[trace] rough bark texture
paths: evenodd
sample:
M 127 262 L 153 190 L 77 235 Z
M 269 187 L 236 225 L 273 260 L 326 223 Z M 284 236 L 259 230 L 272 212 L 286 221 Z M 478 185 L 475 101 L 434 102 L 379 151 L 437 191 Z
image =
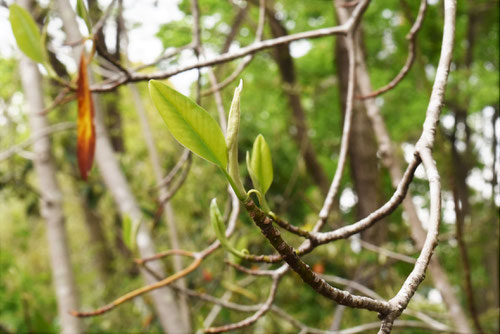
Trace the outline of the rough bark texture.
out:
M 41 196 L 41 214 L 47 225 L 47 235 L 54 288 L 55 288 L 58 308 L 58 314 L 61 333 L 72 334 L 82 333 L 80 320 L 71 316 L 68 311 L 77 309 L 78 305 L 76 288 L 69 254 L 69 250 L 62 204 L 63 197 L 56 179 L 56 172 L 51 151 L 50 141 L 48 137 L 43 137 L 34 142 L 33 149 L 35 156 L 34 162 Z M 30 112 L 29 120 L 32 131 L 36 133 L 49 126 L 46 116 L 42 113 L 44 109 L 41 77 L 36 64 L 22 54 L 19 67 L 23 87 Z M 29 1 L 20 1 L 21 5 L 28 7 Z
M 377 153 L 377 146 L 374 133 L 372 128 L 363 103 L 356 99 L 353 106 L 353 114 L 352 125 L 349 148 L 350 168 L 356 194 L 358 198 L 356 215 L 358 220 L 363 218 L 378 209 L 383 202 L 382 199 L 381 175 L 378 162 Z M 335 60 L 337 71 L 341 101 L 341 109 L 345 110 L 348 76 L 348 60 L 344 37 L 338 36 L 335 40 Z M 369 229 L 361 233 L 363 239 L 373 244 L 380 245 L 386 241 L 387 235 L 387 225 L 383 223 L 379 223 Z M 355 37 L 357 39 L 363 38 L 358 30 Z M 359 95 L 359 90 L 356 86 L 355 95 Z
M 97 164 L 102 178 L 107 188 L 111 193 L 118 208 L 122 216 L 127 216 L 134 220 L 141 220 L 143 217 L 140 209 L 114 154 L 113 148 L 105 127 L 101 107 L 96 99 L 95 108 L 96 115 L 95 120 L 97 138 L 95 158 Z M 169 288 L 164 288 L 152 292 L 156 311 L 160 322 L 164 330 L 171 333 L 183 333 L 187 332 L 187 327 L 182 318 L 177 304 L 175 300 L 173 291 Z M 57 5 L 69 43 L 80 40 L 82 37 L 78 29 L 75 14 L 68 0 L 58 0 Z M 154 255 L 155 251 L 152 238 L 145 224 L 141 224 L 137 236 L 137 244 L 141 257 L 148 257 Z M 164 276 L 164 269 L 160 262 L 153 262 L 150 267 L 158 274 Z M 141 271 L 148 285 L 156 282 L 155 277 L 145 271 Z M 82 48 L 75 48 L 74 57 L 79 57 L 79 52 Z
M 279 68 L 280 73 L 283 84 L 282 89 L 288 100 L 289 105 L 292 112 L 292 119 L 297 131 L 293 136 L 295 140 L 306 165 L 308 173 L 325 196 L 328 192 L 330 182 L 317 158 L 316 153 L 308 136 L 308 129 L 305 112 L 302 106 L 300 96 L 297 90 L 296 75 L 293 60 L 291 56 L 288 43 L 275 47 L 274 56 Z M 267 15 L 273 37 L 275 38 L 288 35 L 285 27 L 278 21 L 270 10 L 267 10 Z

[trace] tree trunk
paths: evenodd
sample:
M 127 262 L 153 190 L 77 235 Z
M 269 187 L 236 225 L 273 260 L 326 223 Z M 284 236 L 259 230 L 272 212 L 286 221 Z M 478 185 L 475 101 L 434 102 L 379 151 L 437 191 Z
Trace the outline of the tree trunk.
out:
M 381 184 L 381 173 L 378 164 L 377 151 L 377 147 L 374 133 L 362 102 L 355 99 L 353 107 L 353 115 L 349 149 L 350 164 L 351 174 L 358 200 L 356 213 L 357 219 L 361 219 L 367 216 L 378 208 L 382 203 L 382 196 L 383 192 Z M 349 61 L 347 55 L 347 51 L 344 38 L 340 36 L 335 39 L 335 60 L 339 85 L 339 95 L 341 99 L 341 109 L 345 111 L 347 91 Z M 373 244 L 381 245 L 387 240 L 387 225 L 381 222 L 361 233 L 363 239 Z M 355 36 L 356 39 L 363 38 L 359 32 Z M 356 86 L 355 95 L 359 95 L 359 90 Z
M 130 84 L 129 88 L 131 92 L 135 107 L 140 119 L 142 130 L 155 176 L 157 184 L 160 184 L 164 176 L 161 167 L 159 155 L 157 150 L 144 106 L 138 89 L 135 84 Z M 170 248 L 175 249 L 180 249 L 178 235 L 176 225 L 175 212 L 169 200 L 163 206 L 163 214 L 165 222 L 168 228 L 169 234 Z M 188 332 L 192 329 L 189 328 L 190 318 L 187 296 L 184 294 L 177 294 L 181 313 L 185 322 L 188 327 L 186 328 Z M 178 256 L 173 256 L 173 266 L 176 273 L 182 270 L 182 259 Z M 165 198 L 169 192 L 167 185 L 160 187 L 158 194 L 160 198 Z M 187 288 L 186 283 L 184 279 L 178 279 L 177 284 L 183 289 Z
M 69 311 L 78 309 L 77 294 L 69 253 L 68 241 L 65 229 L 65 220 L 62 205 L 62 196 L 56 177 L 56 172 L 51 151 L 50 139 L 46 136 L 34 141 L 33 148 L 35 155 L 34 163 L 39 185 L 39 190 L 41 197 L 41 214 L 46 222 L 47 234 L 54 287 L 55 287 L 61 333 L 74 334 L 81 333 L 81 323 L 79 319 L 71 316 Z M 36 64 L 25 56 L 21 55 L 19 70 L 23 87 L 30 112 L 29 119 L 32 132 L 36 133 L 48 127 L 47 117 L 43 113 L 44 107 L 41 77 Z M 19 3 L 25 7 L 29 7 L 29 1 L 25 0 Z
M 276 46 L 274 56 L 278 66 L 283 84 L 282 87 L 284 93 L 287 97 L 290 108 L 292 112 L 292 120 L 297 130 L 295 135 L 293 136 L 304 160 L 309 175 L 317 186 L 319 187 L 323 195 L 327 195 L 330 183 L 328 178 L 317 158 L 315 151 L 309 138 L 306 117 L 297 88 L 295 70 L 293 60 L 291 56 L 288 43 Z M 271 32 L 274 38 L 284 36 L 288 34 L 285 27 L 275 17 L 273 12 L 268 8 L 266 12 L 270 24 Z
M 91 247 L 93 258 L 99 273 L 100 280 L 104 284 L 109 276 L 113 271 L 113 255 L 106 239 L 105 233 L 103 229 L 103 222 L 101 216 L 93 210 L 87 198 L 80 200 L 82 210 L 84 215 L 85 224 L 89 237 L 89 243 Z
M 96 151 L 95 158 L 102 178 L 107 188 L 111 193 L 122 217 L 128 216 L 133 220 L 139 220 L 143 219 L 141 211 L 115 156 L 112 145 L 104 125 L 102 112 L 99 106 L 99 101 L 95 100 Z M 188 327 L 184 322 L 179 311 L 172 289 L 167 287 L 151 292 L 158 317 L 164 330 L 171 333 L 186 333 Z M 68 0 L 58 0 L 57 5 L 69 43 L 79 41 L 82 37 L 79 30 L 74 12 Z M 141 256 L 146 257 L 154 255 L 155 251 L 152 238 L 145 224 L 141 224 L 137 236 L 137 245 Z M 156 261 L 149 266 L 159 275 L 164 276 L 164 269 L 160 261 Z M 141 272 L 148 284 L 157 282 L 154 276 L 143 270 Z M 80 55 L 81 47 L 74 49 L 74 58 L 77 62 Z
M 382 156 L 382 162 L 389 171 L 393 186 L 395 188 L 402 178 L 402 169 L 400 161 L 396 158 L 394 146 L 391 141 L 383 119 L 379 110 L 373 98 L 364 100 L 364 104 L 371 122 L 378 143 L 380 155 Z M 428 267 L 431 274 L 435 287 L 439 290 L 448 309 L 452 320 L 455 326 L 458 331 L 469 332 L 471 331 L 465 314 L 459 301 L 455 296 L 453 287 L 450 283 L 436 256 L 433 256 Z M 403 207 L 407 214 L 410 225 L 411 235 L 418 248 L 422 248 L 426 237 L 426 233 L 418 216 L 410 193 L 409 192 L 403 202 Z M 371 82 L 366 65 L 364 51 L 360 40 L 357 38 L 355 47 L 357 48 L 356 57 L 356 81 L 361 95 L 367 95 L 372 92 Z M 338 19 L 341 24 L 348 20 L 348 9 L 337 7 L 337 15 Z

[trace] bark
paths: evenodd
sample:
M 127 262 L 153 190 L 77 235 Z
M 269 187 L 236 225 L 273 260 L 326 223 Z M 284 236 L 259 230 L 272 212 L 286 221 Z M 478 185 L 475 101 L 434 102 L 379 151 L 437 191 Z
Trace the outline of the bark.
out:
M 157 148 L 155 144 L 154 140 L 145 109 L 144 108 L 139 91 L 136 85 L 132 84 L 128 86 L 131 92 L 135 107 L 140 119 L 142 131 L 146 144 L 157 184 L 161 182 L 164 177 Z M 163 204 L 163 216 L 169 232 L 170 249 L 180 249 L 176 223 L 175 212 L 169 200 Z M 189 324 L 190 324 L 190 318 L 187 297 L 185 294 L 178 294 L 178 301 L 183 319 L 187 326 L 187 332 L 191 331 Z M 182 259 L 178 256 L 173 256 L 173 266 L 176 273 L 182 270 Z M 167 185 L 160 187 L 158 194 L 160 198 L 165 198 L 169 192 Z M 179 279 L 177 282 L 178 286 L 184 289 L 187 288 L 185 279 Z
M 353 107 L 353 113 L 352 126 L 349 146 L 350 168 L 356 194 L 358 198 L 357 209 L 356 213 L 358 220 L 364 218 L 377 209 L 383 204 L 382 197 L 383 192 L 381 184 L 381 173 L 379 169 L 377 155 L 377 147 L 374 133 L 372 128 L 363 103 L 355 99 Z M 345 110 L 348 76 L 348 60 L 344 37 L 340 36 L 336 38 L 335 49 L 335 57 L 339 86 L 339 91 L 341 99 L 341 109 Z M 387 225 L 382 222 L 377 224 L 361 233 L 363 239 L 375 245 L 381 245 L 387 240 Z M 363 38 L 358 30 L 355 37 L 357 39 Z M 360 95 L 357 87 L 354 95 Z
M 39 190 L 41 198 L 41 214 L 47 225 L 47 236 L 53 280 L 57 300 L 60 329 L 62 333 L 77 334 L 82 332 L 80 320 L 71 316 L 68 312 L 77 309 L 78 305 L 76 288 L 71 264 L 62 203 L 63 196 L 56 179 L 56 172 L 51 151 L 50 139 L 46 136 L 34 141 L 33 148 L 35 156 L 34 164 L 39 184 Z M 19 70 L 23 87 L 30 112 L 29 118 L 30 126 L 33 132 L 43 131 L 49 125 L 46 117 L 43 113 L 44 107 L 41 77 L 37 65 L 25 56 L 21 55 Z M 29 7 L 29 1 L 19 1 L 22 6 Z
M 94 261 L 98 270 L 100 278 L 103 284 L 105 283 L 107 278 L 113 271 L 113 255 L 106 239 L 102 225 L 103 223 L 101 217 L 91 206 L 88 199 L 81 199 L 81 205 L 84 216 L 85 224 L 89 237 L 89 243 L 93 251 Z
M 115 156 L 109 136 L 104 125 L 102 111 L 98 100 L 95 100 L 95 123 L 97 136 L 95 158 L 99 171 L 106 187 L 111 193 L 122 217 L 128 216 L 133 220 L 142 220 L 142 213 Z M 151 292 L 158 317 L 164 330 L 171 333 L 187 333 L 186 326 L 180 314 L 178 306 L 174 299 L 174 292 L 169 288 L 165 288 Z M 69 42 L 79 41 L 82 37 L 78 29 L 75 14 L 68 0 L 57 0 L 57 6 Z M 137 236 L 137 244 L 139 252 L 142 257 L 148 257 L 156 254 L 150 233 L 145 224 L 141 224 Z M 160 275 L 164 276 L 164 269 L 160 262 L 151 263 L 151 268 Z M 148 285 L 156 282 L 156 278 L 146 271 L 141 271 Z M 80 48 L 74 48 L 74 54 L 75 62 L 79 57 Z
M 295 68 L 293 60 L 291 56 L 288 44 L 279 45 L 275 48 L 274 57 L 279 69 L 283 84 L 282 89 L 288 100 L 289 106 L 292 112 L 292 120 L 297 130 L 293 137 L 297 145 L 304 160 L 309 175 L 325 196 L 328 192 L 330 182 L 324 170 L 318 160 L 316 153 L 308 136 L 308 128 L 305 114 L 297 88 Z M 271 32 L 274 38 L 288 35 L 286 28 L 275 17 L 274 13 L 270 9 L 266 9 L 267 17 L 269 21 Z
M 382 162 L 386 168 L 388 168 L 392 183 L 394 187 L 398 184 L 402 177 L 402 165 L 395 153 L 395 149 L 374 99 L 366 99 L 364 102 L 367 113 L 371 121 L 378 144 Z M 446 273 L 442 268 L 436 255 L 431 260 L 428 268 L 431 274 L 435 287 L 439 290 L 450 313 L 450 316 L 457 330 L 465 332 L 470 332 L 470 328 L 465 314 L 459 301 L 454 294 L 454 288 L 450 283 Z M 411 195 L 408 193 L 403 203 L 403 207 L 408 216 L 408 220 L 410 225 L 411 236 L 419 249 L 423 246 L 426 236 L 426 231 L 422 228 L 422 223 L 418 217 Z M 359 89 L 362 95 L 366 95 L 372 92 L 370 78 L 366 67 L 365 58 L 358 40 L 357 66 L 356 75 Z

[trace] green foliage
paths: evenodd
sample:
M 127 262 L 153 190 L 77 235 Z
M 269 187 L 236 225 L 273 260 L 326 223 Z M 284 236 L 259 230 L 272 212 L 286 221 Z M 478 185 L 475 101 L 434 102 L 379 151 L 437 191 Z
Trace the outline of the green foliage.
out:
M 192 26 L 186 22 L 182 21 L 177 21 L 171 22 L 162 25 L 156 35 L 163 43 L 164 48 L 173 47 L 180 47 L 187 44 L 191 43 L 191 34 Z
M 45 60 L 45 51 L 38 27 L 27 10 L 16 4 L 14 4 L 9 7 L 9 20 L 18 46 L 22 52 L 34 61 L 38 63 L 43 63 Z
M 256 254 L 271 254 L 273 250 L 244 213 L 240 214 L 231 242 L 225 238 L 224 220 L 231 207 L 225 178 L 213 177 L 222 166 L 236 183 L 236 176 L 243 175 L 242 186 L 251 189 L 263 181 L 267 200 L 277 214 L 297 226 L 312 229 L 324 197 L 314 183 L 294 138 L 296 130 L 286 90 L 294 89 L 305 111 L 309 139 L 326 174 L 331 178 L 337 162 L 343 120 L 334 47 L 337 37 L 325 37 L 307 41 L 311 48 L 305 55 L 293 58 L 297 82 L 295 87 L 283 86 L 273 50 L 258 52 L 240 77 L 245 80 L 245 92 L 240 97 L 242 111 L 239 121 L 237 140 L 228 142 L 235 113 L 230 111 L 227 139 L 211 116 L 216 109 L 213 96 L 203 96 L 200 106 L 159 83 L 154 89 L 158 99 L 150 100 L 146 83 L 137 83 L 150 122 L 162 169 L 165 174 L 173 168 L 181 154 L 186 138 L 205 131 L 190 124 L 189 119 L 203 119 L 203 125 L 211 124 L 207 141 L 193 140 L 212 165 L 194 158 L 186 181 L 170 202 L 183 249 L 200 250 L 213 241 L 214 233 L 207 223 L 209 211 L 215 232 L 228 251 L 247 249 Z M 468 183 L 469 213 L 465 226 L 473 284 L 481 321 L 487 333 L 499 332 L 495 289 L 498 275 L 498 208 L 483 192 L 490 186 L 491 162 L 483 159 L 485 150 L 491 150 L 491 119 L 484 116 L 486 106 L 498 107 L 498 10 L 487 1 L 459 2 L 456 47 L 442 120 L 455 117 L 455 107 L 464 108 L 465 130 L 459 134 L 461 142 L 468 138 L 462 164 L 472 168 L 463 178 L 472 181 L 471 174 L 484 176 L 483 191 Z M 32 161 L 25 159 L 31 148 L 26 146 L 20 154 L 0 162 L 0 263 L 2 274 L 0 289 L 0 324 L 11 332 L 58 332 L 57 307 L 52 284 L 45 226 L 40 218 L 39 203 L 40 191 Z M 75 132 L 67 131 L 50 135 L 59 181 L 62 189 L 72 261 L 83 308 L 99 306 L 143 284 L 129 250 L 135 243 L 133 223 L 130 218 L 121 219 L 111 196 L 97 176 L 84 186 L 75 181 Z M 401 144 L 414 144 L 420 134 L 433 78 L 431 74 L 439 59 L 443 2 L 430 6 L 418 39 L 416 61 L 405 79 L 395 88 L 376 99 L 401 159 Z M 156 182 L 133 102 L 126 86 L 114 92 L 101 94 L 106 111 L 114 107 L 120 112 L 125 150 L 116 154 L 143 211 L 145 227 L 152 228 L 158 251 L 170 247 L 169 230 L 158 213 Z M 374 89 L 385 85 L 397 74 L 407 57 L 407 35 L 418 9 L 418 2 L 392 0 L 371 3 L 363 19 L 364 53 Z M 369 286 L 384 298 L 391 298 L 412 268 L 411 264 L 395 261 L 365 249 L 357 250 L 352 237 L 322 246 L 303 258 L 310 265 L 323 263 L 326 273 L 357 280 Z M 202 267 L 185 278 L 188 286 L 199 292 L 221 296 L 230 289 L 232 303 L 261 304 L 267 297 L 271 280 L 261 277 L 246 285 L 247 276 L 226 266 L 222 260 L 222 251 L 204 259 Z M 29 138 L 31 133 L 15 59 L 0 59 L 0 151 Z M 282 278 L 275 302 L 297 319 L 312 327 L 328 329 L 337 306 L 308 288 L 294 274 Z M 100 317 L 84 319 L 85 331 L 90 333 L 137 332 L 159 333 L 162 329 L 153 314 L 151 298 L 145 296 Z M 330 1 L 275 0 L 270 5 L 290 33 L 332 26 L 335 20 Z M 207 59 L 220 52 L 240 7 L 229 1 L 208 0 L 200 2 L 203 44 Z M 436 251 L 463 307 L 467 309 L 461 260 L 454 236 L 455 222 L 447 220 L 440 227 L 440 242 Z M 448 217 L 455 167 L 451 159 L 450 129 L 442 121 L 434 151 L 444 190 L 443 207 Z M 419 250 L 409 237 L 410 233 L 403 209 L 399 208 L 381 223 L 388 228 L 388 242 L 380 246 L 415 258 Z M 165 48 L 190 44 L 193 24 L 189 0 L 183 0 L 178 6 L 184 17 L 159 27 L 157 36 Z M 267 171 L 272 170 L 272 176 L 246 176 L 244 157 L 237 152 L 251 151 L 257 134 L 262 134 L 270 145 Z M 430 301 L 427 297 L 434 287 L 430 275 L 422 284 L 410 305 L 413 310 L 434 312 L 435 317 L 449 325 L 444 304 Z M 259 8 L 249 1 L 246 16 L 230 47 L 243 47 L 253 42 Z M 97 220 L 114 259 L 104 275 L 99 271 L 98 260 L 102 258 L 102 249 L 91 241 L 87 223 L 91 219 Z M 297 328 L 270 312 L 253 326 L 239 331 L 243 333 L 294 332 Z M 358 204 L 334 210 L 324 230 L 355 222 Z M 409 189 L 424 213 L 428 208 L 428 182 L 418 173 Z M 345 310 L 341 329 L 377 320 L 371 311 Z M 74 101 L 47 113 L 51 124 L 75 120 Z M 189 303 L 195 312 L 194 329 L 199 329 L 212 308 L 211 304 L 191 299 Z M 224 325 L 241 320 L 248 315 L 223 308 L 216 322 Z M 214 71 L 220 82 L 234 71 L 240 60 L 215 66 Z M 387 171 L 380 173 L 383 199 L 387 200 L 394 190 Z M 228 110 L 237 84 L 236 80 L 221 91 L 223 104 Z M 45 105 L 51 104 L 61 90 L 46 80 Z M 471 48 L 467 40 L 471 12 L 481 12 L 473 28 L 476 38 Z M 53 9 L 37 8 L 31 14 L 40 23 L 42 13 L 48 12 L 44 22 L 55 17 Z M 177 65 L 184 57 L 176 56 L 162 61 L 158 68 L 162 69 Z M 340 189 L 354 188 L 352 175 L 347 167 Z M 283 237 L 295 248 L 304 240 L 283 231 Z M 169 126 L 180 128 L 171 122 L 183 124 L 190 130 L 171 136 Z M 215 211 L 207 199 L 216 197 L 223 212 Z M 232 254 L 225 254 L 249 268 L 252 264 Z M 208 76 L 202 72 L 202 89 L 209 88 Z M 400 333 L 422 333 L 419 329 L 399 328 Z M 171 261 L 165 260 L 166 273 L 174 272 Z M 468 49 L 473 54 L 470 67 L 466 63 Z M 202 270 L 211 272 L 212 281 L 203 277 Z M 263 39 L 272 37 L 267 23 Z M 249 164 L 253 174 L 252 160 L 256 157 L 254 147 Z M 111 119 L 109 131 L 117 135 Z M 403 314 L 402 320 L 414 319 Z
M 134 220 L 128 216 L 124 216 L 122 224 L 123 225 L 122 229 L 123 239 L 125 243 L 132 251 L 136 249 L 136 239 L 137 233 L 141 223 L 139 220 Z
M 92 31 L 92 26 L 90 17 L 87 9 L 84 3 L 84 0 L 77 0 L 76 7 L 76 11 L 79 17 L 81 17 L 84 21 L 88 30 L 89 33 L 93 32 Z
M 273 181 L 273 171 L 272 160 L 270 150 L 263 136 L 259 134 L 254 142 L 251 156 L 247 151 L 247 168 L 252 179 L 252 181 L 255 187 L 262 195 L 266 194 Z
M 213 228 L 219 241 L 224 248 L 233 254 L 238 257 L 244 257 L 245 255 L 243 252 L 239 251 L 230 245 L 225 234 L 226 229 L 220 212 L 215 198 L 211 201 L 210 208 L 210 216 L 212 228 Z
M 227 168 L 228 161 L 227 154 L 227 150 L 224 136 L 220 128 L 217 123 L 205 110 L 190 99 L 179 93 L 167 85 L 155 80 L 151 80 L 149 86 L 150 95 L 156 107 L 162 116 L 169 130 L 176 139 L 183 145 L 201 157 L 215 164 L 223 170 Z

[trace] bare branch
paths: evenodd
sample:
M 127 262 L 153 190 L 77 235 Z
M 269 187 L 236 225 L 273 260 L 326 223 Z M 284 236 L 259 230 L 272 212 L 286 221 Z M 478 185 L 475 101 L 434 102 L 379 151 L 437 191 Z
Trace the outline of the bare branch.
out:
M 111 12 L 112 8 L 113 8 L 116 1 L 117 0 L 112 0 L 111 2 L 106 9 L 104 13 L 97 23 L 92 27 L 92 33 L 95 37 L 96 36 L 100 33 L 99 32 L 103 27 Z
M 250 326 L 269 311 L 275 298 L 280 279 L 287 269 L 287 267 L 282 267 L 282 269 L 277 271 L 273 276 L 273 280 L 270 293 L 265 303 L 261 305 L 257 312 L 251 316 L 239 322 L 218 327 L 213 327 L 205 329 L 205 333 L 219 333 L 242 328 Z
M 243 60 L 233 72 L 229 76 L 216 86 L 202 92 L 203 96 L 209 95 L 213 93 L 218 90 L 222 90 L 224 88 L 236 79 L 244 70 L 250 63 L 253 59 L 253 54 L 246 56 Z M 265 12 L 266 0 L 259 0 L 259 20 L 257 29 L 255 42 L 260 42 L 262 39 L 264 27 L 265 19 Z
M 30 137 L 21 143 L 13 146 L 4 151 L 0 152 L 0 161 L 5 160 L 16 154 L 22 152 L 25 147 L 29 146 L 38 140 L 47 136 L 54 133 L 66 130 L 75 128 L 76 124 L 72 122 L 62 122 L 60 123 L 54 124 L 43 129 L 39 131 L 34 132 Z
M 386 314 L 391 311 L 389 303 L 362 296 L 357 296 L 345 291 L 333 287 L 311 270 L 309 266 L 302 261 L 294 250 L 282 238 L 278 230 L 273 226 L 272 221 L 264 212 L 259 209 L 250 198 L 244 203 L 247 211 L 254 222 L 260 229 L 262 233 L 268 240 L 275 249 L 279 252 L 283 259 L 302 279 L 306 283 L 314 289 L 318 293 L 342 305 L 346 305 L 351 307 L 367 309 L 372 311 L 376 311 L 382 314 Z
M 165 79 L 175 75 L 186 71 L 215 65 L 227 62 L 256 52 L 283 44 L 287 44 L 296 40 L 316 38 L 338 34 L 346 34 L 358 23 L 361 16 L 368 4 L 370 0 L 363 0 L 355 9 L 350 19 L 343 25 L 320 29 L 289 35 L 254 43 L 248 46 L 235 51 L 226 53 L 212 59 L 206 60 L 200 60 L 192 64 L 178 66 L 164 71 L 160 71 L 153 73 L 131 73 L 130 79 L 120 74 L 116 79 L 99 83 L 92 86 L 91 89 L 94 92 L 104 92 L 113 90 L 122 85 L 128 82 L 132 82 L 145 81 L 153 79 Z
M 396 87 L 404 78 L 410 70 L 413 64 L 415 59 L 416 47 L 416 39 L 418 31 L 421 29 L 424 17 L 426 12 L 427 6 L 427 0 L 421 0 L 418 14 L 416 19 L 406 38 L 409 42 L 408 49 L 408 56 L 406 61 L 403 67 L 393 80 L 391 82 L 367 95 L 361 96 L 357 98 L 363 99 L 372 98 L 380 95 Z
M 396 260 L 409 263 L 414 264 L 416 263 L 416 259 L 412 258 L 412 257 L 397 253 L 378 246 L 374 245 L 363 240 L 360 240 L 361 246 L 366 249 L 376 252 L 384 256 L 395 259 Z
M 176 177 L 178 173 L 191 156 L 191 151 L 187 150 L 189 149 L 184 149 L 184 150 L 180 158 L 174 167 L 165 177 L 165 178 L 155 186 L 155 189 L 159 189 L 159 188 L 167 186 L 168 187 L 175 177 Z
M 189 172 L 192 161 L 191 155 L 189 154 L 187 158 L 187 162 L 176 184 L 171 187 L 168 192 L 165 196 L 159 199 L 159 205 L 163 205 L 175 195 L 185 181 Z
M 134 298 L 151 291 L 157 289 L 167 286 L 173 282 L 187 275 L 193 271 L 198 268 L 202 261 L 202 257 L 198 254 L 194 254 L 194 260 L 189 266 L 182 270 L 156 283 L 150 284 L 128 293 L 117 299 L 111 303 L 93 311 L 86 312 L 70 311 L 70 314 L 77 317 L 90 317 L 100 315 L 110 311 L 116 307 Z
M 189 257 L 196 257 L 196 253 L 189 251 L 178 249 L 172 249 L 159 253 L 158 253 L 153 256 L 147 258 L 137 259 L 136 258 L 135 262 L 140 265 L 147 263 L 147 262 L 156 260 L 169 256 L 173 255 L 177 255 Z
M 425 276 L 425 272 L 431 258 L 434 249 L 437 245 L 437 237 L 441 214 L 441 189 L 439 175 L 434 161 L 432 157 L 432 149 L 434 142 L 436 130 L 442 105 L 452 57 L 455 28 L 456 0 L 445 0 L 444 5 L 444 10 L 445 16 L 442 46 L 440 58 L 425 120 L 423 132 L 416 146 L 417 152 L 420 156 L 424 165 L 429 182 L 430 192 L 430 215 L 427 235 L 423 247 L 413 270 L 395 297 L 390 300 L 389 302 L 394 310 L 382 318 L 382 322 L 379 333 L 390 333 L 394 321 L 406 307 L 419 285 L 423 280 Z
M 272 276 L 275 274 L 276 270 L 272 270 L 254 269 L 249 269 L 238 264 L 225 260 L 225 263 L 238 270 L 244 273 L 254 276 Z

